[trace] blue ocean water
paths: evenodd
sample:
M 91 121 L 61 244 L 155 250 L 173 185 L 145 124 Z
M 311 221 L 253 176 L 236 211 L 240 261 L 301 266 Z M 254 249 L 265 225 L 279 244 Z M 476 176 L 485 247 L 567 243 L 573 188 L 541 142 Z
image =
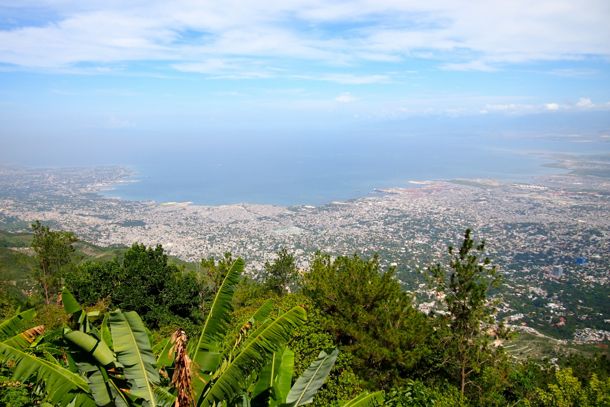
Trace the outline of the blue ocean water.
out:
M 297 135 L 242 138 L 206 138 L 195 142 L 179 143 L 160 149 L 150 149 L 125 163 L 136 171 L 132 183 L 122 184 L 104 195 L 132 200 L 153 200 L 158 202 L 187 201 L 205 205 L 240 203 L 258 203 L 282 205 L 322 204 L 337 200 L 347 200 L 367 195 L 377 188 L 409 186 L 408 180 L 430 180 L 464 178 L 491 178 L 509 180 L 527 180 L 534 176 L 563 171 L 545 166 L 552 162 L 551 153 L 593 153 L 608 149 L 608 143 L 601 140 L 584 140 L 577 137 L 507 136 L 495 136 L 459 134 L 435 135 L 407 134 L 388 131 L 382 134 L 367 133 L 324 136 Z

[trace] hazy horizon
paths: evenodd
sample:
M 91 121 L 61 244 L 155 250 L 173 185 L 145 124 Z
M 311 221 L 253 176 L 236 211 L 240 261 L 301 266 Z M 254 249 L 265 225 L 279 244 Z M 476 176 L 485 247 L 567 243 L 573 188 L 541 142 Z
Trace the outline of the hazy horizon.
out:
M 55 166 L 111 164 L 129 165 L 165 152 L 174 158 L 196 152 L 214 154 L 214 144 L 224 153 L 231 145 L 282 146 L 288 151 L 304 145 L 349 148 L 350 140 L 418 137 L 423 140 L 441 135 L 469 142 L 483 137 L 598 137 L 610 134 L 610 5 L 607 1 L 467 2 L 320 1 L 316 2 L 288 1 L 270 6 L 243 2 L 121 2 L 93 1 L 82 3 L 28 0 L 23 2 L 0 1 L 0 164 Z

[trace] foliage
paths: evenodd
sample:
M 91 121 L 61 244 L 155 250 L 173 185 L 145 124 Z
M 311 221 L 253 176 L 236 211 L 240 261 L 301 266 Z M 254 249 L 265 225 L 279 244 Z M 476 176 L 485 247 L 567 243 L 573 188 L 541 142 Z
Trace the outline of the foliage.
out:
M 264 287 L 278 295 L 282 295 L 294 291 L 297 286 L 298 278 L 298 272 L 295 260 L 294 255 L 290 253 L 284 248 L 283 248 L 276 253 L 276 259 L 271 263 L 265 261 L 264 270 Z
M 88 262 L 79 266 L 75 272 L 68 275 L 66 279 L 66 285 L 79 301 L 86 305 L 92 305 L 101 300 L 109 297 L 111 306 L 127 310 L 136 311 L 151 328 L 170 326 L 174 330 L 183 326 L 190 334 L 197 330 L 191 325 L 201 319 L 199 314 L 204 289 L 203 284 L 194 272 L 184 272 L 168 262 L 168 258 L 161 246 L 147 247 L 142 244 L 135 244 L 123 254 L 123 259 L 116 258 L 109 262 Z
M 93 305 L 101 299 L 110 298 L 120 282 L 119 279 L 121 275 L 121 265 L 117 258 L 112 261 L 100 262 L 88 261 L 80 265 L 72 272 L 66 275 L 65 284 L 77 299 L 84 305 Z
M 467 386 L 471 383 L 470 378 L 473 374 L 480 373 L 483 366 L 495 356 L 490 346 L 491 337 L 487 331 L 493 328 L 494 320 L 494 309 L 488 299 L 488 291 L 499 283 L 496 267 L 490 265 L 490 260 L 484 256 L 484 242 L 476 244 L 471 237 L 472 232 L 468 229 L 465 233 L 463 243 L 456 254 L 451 246 L 449 252 L 451 258 L 448 273 L 439 263 L 428 269 L 434 280 L 439 297 L 443 297 L 448 313 L 445 317 L 439 317 L 441 330 L 447 327 L 443 339 L 445 352 L 442 365 L 459 384 L 462 397 L 464 397 Z
M 297 304 L 301 305 L 307 310 L 308 318 L 307 322 L 296 330 L 288 346 L 294 353 L 294 368 L 295 374 L 300 375 L 317 359 L 319 350 L 332 348 L 336 346 L 335 336 L 325 329 L 327 318 L 315 305 L 312 300 L 302 294 L 291 294 L 278 299 L 278 308 L 289 308 Z M 359 378 L 353 370 L 354 356 L 351 352 L 341 350 L 324 386 L 319 390 L 314 398 L 313 406 L 327 406 L 336 404 L 336 400 L 348 400 L 359 394 L 364 388 L 363 380 Z
M 587 385 L 583 385 L 578 378 L 574 376 L 572 369 L 567 368 L 565 369 L 558 369 L 555 374 L 555 382 L 548 385 L 546 390 L 537 388 L 534 397 L 526 403 L 531 406 L 556 407 L 605 407 L 610 406 L 610 379 L 603 381 L 598 379 L 596 374 L 593 374 Z
M 318 389 L 322 386 L 335 362 L 338 355 L 338 349 L 334 349 L 331 353 L 321 352 L 318 357 L 296 381 L 294 385 L 290 390 L 286 397 L 286 402 L 295 406 L 312 403 L 313 396 L 317 393 Z
M 313 303 L 324 316 L 321 322 L 325 330 L 331 333 L 343 351 L 354 354 L 353 368 L 362 377 L 370 380 L 373 388 L 387 388 L 399 382 L 421 362 L 430 351 L 425 344 L 431 333 L 431 328 L 425 316 L 413 308 L 411 297 L 401 289 L 399 282 L 395 278 L 395 270 L 391 268 L 385 272 L 381 272 L 377 255 L 370 259 L 364 259 L 355 255 L 350 257 L 340 256 L 334 260 L 328 255 L 318 253 L 314 258 L 309 271 L 304 277 L 303 293 L 312 299 Z
M 494 305 L 488 294 L 497 282 L 496 270 L 484 256 L 484 245 L 474 242 L 468 230 L 459 251 L 450 250 L 448 266 L 434 265 L 429 269 L 443 310 L 427 315 L 413 309 L 411 296 L 403 290 L 392 269 L 382 270 L 378 257 L 315 255 L 298 291 L 294 256 L 282 249 L 274 261 L 265 264 L 264 280 L 243 276 L 244 263 L 227 253 L 219 260 L 208 258 L 188 271 L 171 263 L 160 245 L 152 249 L 138 243 L 112 261 L 83 262 L 67 273 L 66 264 L 59 268 L 74 296 L 66 291 L 62 297 L 65 313 L 55 301 L 14 318 L 0 324 L 0 405 L 35 405 L 46 403 L 84 405 L 188 405 L 191 397 L 199 406 L 226 405 L 278 406 L 291 404 L 298 388 L 312 390 L 300 399 L 314 406 L 467 406 L 604 406 L 608 404 L 610 364 L 605 354 L 592 359 L 575 352 L 558 358 L 559 369 L 539 360 L 513 360 L 490 343 L 500 330 L 493 322 Z M 0 302 L 5 313 L 18 314 L 16 301 Z M 339 348 L 338 356 L 319 350 Z M 19 292 L 25 285 L 11 286 Z
M 74 250 L 73 244 L 77 241 L 76 236 L 72 232 L 55 231 L 51 231 L 48 226 L 44 226 L 38 220 L 31 225 L 34 235 L 31 242 L 31 247 L 35 252 L 39 267 L 36 274 L 36 277 L 43 291 L 46 304 L 50 304 L 54 295 L 60 291 L 62 274 L 61 276 L 62 267 L 66 265 L 71 261 L 70 257 Z
M 19 381 L 12 380 L 8 377 L 0 375 L 0 405 L 15 407 L 24 407 L 32 405 L 33 401 L 31 397 L 31 387 Z
M 346 402 L 340 403 L 340 407 L 373 407 L 378 406 L 385 405 L 384 395 L 383 391 L 378 391 L 373 393 L 365 392 L 360 394 L 354 398 Z
M 568 367 L 572 369 L 574 375 L 582 382 L 587 381 L 594 374 L 601 380 L 605 380 L 610 377 L 610 361 L 607 353 L 597 354 L 592 357 L 573 352 L 562 356 L 560 360 L 560 366 L 564 367 Z
M 317 358 L 295 382 L 291 389 L 290 387 L 293 375 L 294 363 L 294 353 L 286 347 L 275 353 L 267 365 L 259 372 L 258 379 L 252 389 L 252 406 L 268 406 L 272 407 L 287 406 L 296 407 L 311 403 L 314 396 L 326 380 L 338 354 L 337 348 L 329 353 L 322 351 Z
M 230 252 L 225 252 L 221 259 L 217 260 L 213 257 L 210 257 L 206 259 L 202 259 L 200 263 L 200 271 L 205 277 L 211 291 L 216 292 L 222 283 L 231 266 L 234 264 L 235 260 Z

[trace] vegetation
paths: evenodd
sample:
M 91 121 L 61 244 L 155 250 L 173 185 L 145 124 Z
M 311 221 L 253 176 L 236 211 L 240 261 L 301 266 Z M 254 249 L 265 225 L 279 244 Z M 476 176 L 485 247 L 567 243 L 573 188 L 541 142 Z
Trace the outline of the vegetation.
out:
M 44 294 L 45 302 L 47 305 L 51 303 L 53 293 L 58 292 L 60 287 L 62 267 L 70 263 L 70 256 L 74 251 L 73 245 L 77 240 L 74 234 L 70 232 L 51 231 L 48 226 L 44 226 L 38 221 L 32 224 L 32 228 L 34 235 L 31 243 L 31 247 L 36 254 L 36 259 L 38 263 L 36 278 Z
M 383 270 L 378 257 L 338 256 L 316 253 L 307 270 L 299 271 L 292 253 L 280 249 L 274 261 L 265 264 L 264 273 L 256 278 L 243 275 L 245 263 L 228 253 L 220 259 L 209 258 L 196 265 L 179 265 L 169 259 L 161 246 L 147 247 L 141 244 L 100 257 L 91 247 L 87 258 L 70 233 L 53 231 L 35 222 L 33 237 L 1 235 L 5 248 L 21 255 L 31 270 L 19 285 L 13 284 L 15 276 L 3 271 L 1 306 L 6 319 L 0 325 L 0 405 L 149 406 L 297 406 L 307 404 L 314 406 L 610 406 L 610 362 L 602 351 L 594 359 L 581 352 L 561 356 L 556 363 L 510 356 L 518 352 L 500 347 L 507 333 L 494 319 L 495 305 L 491 292 L 498 281 L 495 268 L 485 256 L 485 244 L 476 242 L 468 230 L 458 250 L 450 248 L 448 260 L 429 267 L 430 285 L 442 306 L 428 316 L 414 307 L 412 296 L 402 288 L 392 267 Z M 4 294 L 17 291 L 23 298 Z
M 491 266 L 488 257 L 482 258 L 484 251 L 484 243 L 476 244 L 472 238 L 470 230 L 466 230 L 463 242 L 457 254 L 451 246 L 448 253 L 452 256 L 449 266 L 450 270 L 449 274 L 440 263 L 430 268 L 438 295 L 443 298 L 448 313 L 439 318 L 440 329 L 448 328 L 441 341 L 445 350 L 442 362 L 449 374 L 455 376 L 460 385 L 460 394 L 463 399 L 472 374 L 481 372 L 484 366 L 490 364 L 499 357 L 490 347 L 490 330 L 495 330 L 493 334 L 499 334 L 500 327 L 495 327 L 494 309 L 489 299 L 489 289 L 498 286 L 499 280 L 495 266 Z

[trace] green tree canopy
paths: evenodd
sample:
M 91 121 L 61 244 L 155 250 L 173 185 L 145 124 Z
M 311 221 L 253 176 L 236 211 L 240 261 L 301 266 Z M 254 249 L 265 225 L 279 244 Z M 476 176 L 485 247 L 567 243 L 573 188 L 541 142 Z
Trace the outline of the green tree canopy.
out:
M 151 328 L 180 325 L 186 329 L 201 318 L 201 308 L 204 285 L 195 273 L 181 270 L 175 265 L 168 262 L 168 257 L 161 245 L 150 247 L 136 243 L 121 257 L 109 262 L 88 262 L 78 267 L 77 271 L 66 278 L 66 285 L 79 301 L 86 305 L 91 305 L 103 299 L 109 299 L 111 306 L 130 311 L 136 311 Z
M 453 247 L 449 247 L 450 261 L 448 270 L 440 264 L 433 265 L 429 270 L 435 284 L 435 288 L 447 309 L 448 314 L 440 318 L 440 329 L 448 328 L 443 338 L 445 353 L 444 368 L 450 371 L 458 380 L 462 397 L 463 397 L 471 375 L 480 372 L 485 362 L 490 360 L 493 353 L 490 347 L 490 330 L 494 325 L 494 308 L 489 299 L 489 290 L 499 284 L 499 278 L 496 267 L 491 265 L 490 259 L 484 256 L 484 242 L 476 243 L 472 238 L 472 230 L 466 229 L 463 242 L 458 252 L 454 251 Z
M 62 267 L 71 262 L 71 255 L 74 251 L 73 243 L 77 241 L 76 237 L 72 232 L 57 231 L 53 231 L 47 226 L 42 225 L 38 220 L 31 225 L 34 235 L 31 244 L 32 249 L 34 250 L 39 267 L 36 274 L 36 278 L 43 292 L 46 304 L 51 304 L 52 296 L 60 292 L 61 287 Z
M 264 269 L 265 287 L 278 295 L 283 295 L 294 290 L 298 280 L 298 272 L 295 260 L 294 255 L 290 253 L 284 247 L 276 253 L 276 259 L 272 262 L 265 262 Z
M 391 268 L 384 272 L 380 271 L 379 258 L 375 256 L 367 260 L 356 255 L 350 257 L 340 256 L 334 260 L 328 255 L 318 253 L 314 258 L 309 271 L 304 277 L 303 291 L 326 316 L 324 325 L 329 332 L 333 333 L 338 343 L 354 354 L 354 368 L 361 376 L 373 381 L 374 387 L 388 387 L 398 382 L 425 357 L 429 350 L 425 343 L 431 332 L 426 316 L 414 309 L 411 298 L 401 287 L 395 276 L 395 269 Z

